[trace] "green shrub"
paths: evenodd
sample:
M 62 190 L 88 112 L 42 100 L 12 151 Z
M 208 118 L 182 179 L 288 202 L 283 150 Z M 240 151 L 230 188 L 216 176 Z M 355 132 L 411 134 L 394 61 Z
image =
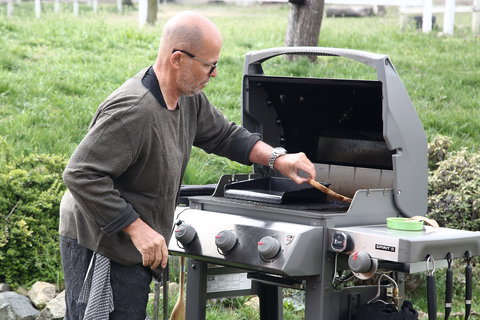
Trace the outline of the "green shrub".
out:
M 430 173 L 429 183 L 428 216 L 434 219 L 442 226 L 452 228 L 477 231 L 480 230 L 480 153 L 470 153 L 465 148 L 450 155 L 444 160 L 439 162 L 436 169 Z
M 437 167 L 438 163 L 446 159 L 448 154 L 449 149 L 452 144 L 451 138 L 443 135 L 439 135 L 434 137 L 432 141 L 428 145 L 428 162 L 430 170 L 434 170 Z
M 61 177 L 64 168 L 66 164 L 66 158 L 61 156 L 42 154 L 31 154 L 27 156 L 15 156 L 10 152 L 11 148 L 4 141 L 0 139 L 0 193 L 0 282 L 5 282 L 13 286 L 26 285 L 38 280 L 56 283 L 61 282 L 60 276 L 60 259 L 58 245 L 58 214 L 60 201 L 65 189 Z

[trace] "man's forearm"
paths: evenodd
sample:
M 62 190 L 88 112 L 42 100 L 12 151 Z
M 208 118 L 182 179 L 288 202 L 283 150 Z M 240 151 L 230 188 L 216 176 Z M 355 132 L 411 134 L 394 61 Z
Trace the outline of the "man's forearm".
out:
M 254 146 L 251 151 L 249 157 L 249 162 L 264 165 L 268 165 L 269 158 L 272 152 L 273 148 L 269 145 L 265 143 L 262 141 L 258 141 Z

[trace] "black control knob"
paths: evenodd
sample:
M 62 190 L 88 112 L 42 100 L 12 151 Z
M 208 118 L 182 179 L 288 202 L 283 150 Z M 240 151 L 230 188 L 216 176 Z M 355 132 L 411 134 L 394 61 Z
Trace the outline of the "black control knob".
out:
M 281 246 L 280 242 L 276 239 L 270 236 L 269 236 L 262 238 L 257 244 L 258 251 L 263 259 L 268 260 L 274 259 L 279 253 L 281 248 Z
M 237 237 L 234 232 L 228 230 L 224 230 L 220 232 L 215 236 L 215 243 L 218 248 L 224 253 L 231 251 L 235 246 L 237 242 Z
M 175 230 L 175 236 L 178 241 L 184 246 L 186 246 L 191 243 L 194 239 L 196 235 L 196 231 L 195 230 L 191 225 L 185 224 L 180 224 Z
M 343 252 L 352 250 L 352 243 L 353 245 L 351 238 L 345 233 L 340 231 L 336 231 L 333 235 L 331 241 L 331 249 L 336 252 Z
M 367 252 L 363 251 L 359 251 L 351 254 L 348 259 L 348 264 L 350 268 L 353 272 L 360 273 L 365 273 L 369 272 L 372 267 L 372 260 L 370 256 Z

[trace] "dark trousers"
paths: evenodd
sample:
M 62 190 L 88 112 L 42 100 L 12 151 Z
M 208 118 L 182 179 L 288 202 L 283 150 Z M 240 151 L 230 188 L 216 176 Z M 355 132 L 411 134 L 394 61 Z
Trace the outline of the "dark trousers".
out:
M 152 276 L 149 270 L 142 265 L 124 266 L 111 260 L 111 268 L 110 281 L 112 286 L 114 305 L 114 310 L 110 315 L 109 320 L 145 320 L 146 316 L 146 309 Z M 75 239 L 60 236 L 60 247 L 65 284 L 66 314 L 63 320 L 82 320 L 85 312 L 86 304 L 80 304 L 77 302 L 89 265 L 93 252 L 79 245 Z

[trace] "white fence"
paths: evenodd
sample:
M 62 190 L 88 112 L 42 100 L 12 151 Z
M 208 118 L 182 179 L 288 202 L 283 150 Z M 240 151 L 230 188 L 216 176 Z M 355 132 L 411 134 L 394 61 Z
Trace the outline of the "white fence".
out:
M 433 13 L 444 13 L 443 28 L 443 32 L 447 34 L 453 34 L 454 29 L 455 15 L 456 12 L 472 12 L 472 31 L 475 33 L 480 33 L 480 0 L 472 0 L 472 6 L 456 6 L 456 0 L 445 0 L 445 5 L 441 7 L 439 6 L 433 6 L 433 0 L 325 0 L 325 4 L 330 5 L 348 5 L 353 6 L 357 5 L 368 6 L 395 6 L 400 7 L 400 14 L 422 14 L 422 30 L 429 33 L 432 29 L 432 21 Z M 145 24 L 146 18 L 147 0 L 138 0 L 139 10 L 139 25 Z M 225 0 L 225 1 L 245 4 L 263 2 L 288 2 L 288 0 Z M 7 17 L 13 16 L 14 6 L 14 0 L 6 0 L 7 4 Z M 34 0 L 35 15 L 38 19 L 41 15 L 41 0 Z M 73 14 L 78 17 L 79 11 L 79 0 L 73 0 Z M 59 13 L 61 9 L 61 0 L 54 0 L 54 12 Z M 92 7 L 93 12 L 97 12 L 98 0 L 86 0 Z M 118 12 L 122 12 L 122 0 L 116 0 Z M 22 0 L 16 0 L 18 4 Z
M 432 29 L 432 19 L 433 13 L 443 13 L 444 15 L 443 32 L 447 34 L 453 34 L 455 15 L 456 12 L 472 12 L 472 20 L 474 21 L 476 15 L 478 19 L 480 4 L 480 0 L 476 0 L 472 1 L 472 6 L 466 6 L 456 7 L 456 0 L 445 0 L 445 4 L 444 7 L 433 7 L 433 0 L 325 0 L 325 4 L 346 5 L 360 5 L 383 6 L 399 6 L 401 14 L 416 13 L 422 12 L 422 30 L 429 33 Z M 472 21 L 472 30 L 478 32 L 478 24 L 475 28 L 475 23 Z
M 460 12 L 472 13 L 472 31 L 476 33 L 480 33 L 480 0 L 472 0 L 472 5 L 468 6 L 456 6 L 456 0 L 445 0 L 445 6 L 433 6 L 433 0 L 325 0 L 325 5 L 339 5 L 362 6 L 393 6 L 400 7 L 400 14 L 422 14 L 422 30 L 429 33 L 432 29 L 432 21 L 433 13 L 443 13 L 444 17 L 443 32 L 447 34 L 453 34 L 454 27 L 455 13 Z M 236 0 L 241 3 L 258 2 L 288 2 L 288 0 Z
M 7 4 L 7 8 L 6 12 L 8 17 L 12 17 L 14 10 L 14 0 L 6 0 Z M 41 8 L 41 0 L 34 0 L 35 14 L 36 18 L 40 18 L 42 9 Z M 78 17 L 79 13 L 79 0 L 72 0 L 73 8 L 73 14 Z M 97 12 L 98 4 L 98 0 L 87 0 L 86 2 L 92 7 L 92 11 L 95 13 Z M 61 10 L 61 0 L 53 0 L 54 6 L 54 12 L 58 14 Z M 122 0 L 116 0 L 117 8 L 118 12 L 122 13 Z M 21 0 L 16 0 L 17 3 L 21 3 Z

